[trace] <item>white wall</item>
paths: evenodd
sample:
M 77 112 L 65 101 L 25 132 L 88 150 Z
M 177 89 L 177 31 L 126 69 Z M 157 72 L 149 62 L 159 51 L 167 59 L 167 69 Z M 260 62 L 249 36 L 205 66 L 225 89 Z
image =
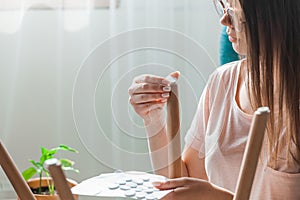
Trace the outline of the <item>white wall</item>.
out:
M 136 163 L 133 158 L 124 158 L 116 152 L 109 152 L 101 147 L 105 141 L 93 141 L 100 152 L 88 152 L 91 148 L 80 139 L 84 133 L 78 133 L 75 126 L 72 109 L 72 97 L 73 87 L 80 65 L 96 46 L 110 37 L 119 33 L 137 28 L 150 27 L 158 27 L 178 31 L 188 36 L 200 44 L 208 54 L 204 56 L 202 65 L 200 70 L 206 69 L 210 72 L 218 61 L 219 24 L 211 1 L 193 0 L 188 1 L 178 0 L 123 0 L 117 10 L 111 11 L 103 9 L 97 10 L 29 10 L 25 12 L 21 26 L 16 32 L 10 33 L 0 32 L 0 137 L 16 162 L 18 168 L 22 170 L 29 166 L 28 158 L 38 159 L 40 146 L 53 147 L 61 143 L 67 144 L 79 150 L 79 155 L 67 154 L 62 154 L 76 161 L 76 167 L 81 170 L 81 174 L 68 173 L 68 175 L 79 181 L 104 172 L 108 172 L 117 166 L 137 170 L 147 170 L 150 162 Z M 181 82 L 182 129 L 183 136 L 191 121 L 197 102 L 205 81 L 199 81 L 192 68 L 185 67 L 189 65 L 176 56 L 157 51 L 145 50 L 119 59 L 110 69 L 101 81 L 96 94 L 96 114 L 102 122 L 107 136 L 116 141 L 117 145 L 129 151 L 147 152 L 147 146 L 145 140 L 131 140 L 126 136 L 118 136 L 120 131 L 114 124 L 115 122 L 110 108 L 107 103 L 112 103 L 113 97 L 112 89 L 117 85 L 111 80 L 118 80 L 123 74 L 127 74 L 126 78 L 131 79 L 134 74 L 143 73 L 141 69 L 135 71 L 129 76 L 130 67 L 152 62 L 178 66 L 184 76 Z M 0 194 L 12 189 L 3 173 L 0 169 Z M 103 154 L 111 156 L 115 166 L 107 166 L 100 162 L 96 154 Z M 121 95 L 120 102 L 127 104 L 127 92 L 128 84 L 124 84 L 116 89 Z M 160 69 L 155 67 L 148 72 L 156 72 L 161 75 L 168 73 L 170 69 Z M 6 15 L 8 11 L 0 11 L 2 17 Z M 126 65 L 124 69 L 118 67 Z M 103 97 L 110 96 L 108 100 Z M 125 162 L 129 164 L 119 164 Z

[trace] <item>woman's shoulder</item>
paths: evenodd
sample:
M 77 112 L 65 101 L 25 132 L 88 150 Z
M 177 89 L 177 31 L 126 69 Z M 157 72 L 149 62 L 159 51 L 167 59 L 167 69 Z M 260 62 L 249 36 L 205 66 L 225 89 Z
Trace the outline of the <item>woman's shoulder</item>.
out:
M 235 74 L 239 71 L 239 68 L 242 62 L 244 61 L 240 60 L 237 60 L 239 61 L 235 61 L 227 63 L 219 67 L 215 70 L 215 73 L 220 76 L 226 76 L 230 75 Z
M 211 74 L 210 78 L 210 82 L 215 82 L 219 84 L 221 82 L 223 82 L 223 84 L 227 84 L 233 81 L 233 82 L 238 78 L 237 74 L 238 75 L 242 61 L 243 60 L 238 60 L 240 61 L 236 61 L 225 64 L 219 67 Z

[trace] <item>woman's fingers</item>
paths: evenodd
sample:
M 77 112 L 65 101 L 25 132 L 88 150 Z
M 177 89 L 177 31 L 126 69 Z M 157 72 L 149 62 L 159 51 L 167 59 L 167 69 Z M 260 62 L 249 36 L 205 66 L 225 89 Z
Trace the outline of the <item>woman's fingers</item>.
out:
M 166 200 L 171 200 L 192 199 L 190 196 L 191 191 L 187 189 L 194 183 L 190 179 L 184 178 L 178 178 L 176 179 L 169 179 L 168 181 L 162 182 L 154 182 L 151 184 L 155 185 L 153 186 L 161 190 L 168 190 L 173 189 L 173 191 L 169 193 L 161 199 Z M 199 198 L 198 196 L 197 199 Z
M 159 84 L 166 85 L 163 81 L 166 79 L 163 77 L 153 75 L 145 74 L 147 75 L 142 75 L 135 78 L 134 81 L 136 83 L 148 83 Z
M 129 99 L 130 103 L 133 107 L 136 112 L 144 119 L 146 118 L 149 113 L 153 110 L 158 109 L 162 109 L 166 102 L 169 97 L 169 92 L 164 92 L 166 93 L 145 93 L 135 94 L 131 95 Z
M 215 199 L 232 200 L 233 198 L 233 193 L 225 189 L 215 185 L 205 180 L 201 179 L 186 177 L 183 178 L 173 179 L 168 180 L 164 182 L 154 182 L 153 185 L 157 188 L 162 190 L 173 189 L 173 191 L 169 193 L 161 199 L 164 200 L 177 200 L 186 199 L 193 200 L 206 199 L 204 200 L 211 199 Z
M 169 97 L 169 93 L 160 93 L 158 94 L 136 94 L 130 97 L 130 102 L 134 104 L 141 104 L 155 102 L 166 102 L 168 97 Z
M 139 94 L 144 93 L 160 93 L 169 92 L 171 91 L 171 87 L 166 85 L 159 84 L 147 83 L 138 83 L 140 84 L 133 83 L 131 87 L 128 90 L 129 95 Z
M 157 188 L 161 190 L 175 189 L 180 187 L 184 187 L 189 184 L 191 184 L 189 179 L 183 178 L 178 178 L 174 179 L 170 179 L 164 182 L 153 182 L 152 184 Z
M 132 84 L 128 90 L 130 96 L 129 100 L 131 104 L 134 108 L 137 113 L 144 119 L 149 118 L 148 114 L 152 111 L 156 109 L 160 111 L 155 114 L 160 114 L 161 109 L 165 104 L 170 94 L 171 89 L 170 84 L 174 79 L 178 79 L 179 72 L 173 72 L 166 78 L 153 75 L 142 75 L 135 78 Z

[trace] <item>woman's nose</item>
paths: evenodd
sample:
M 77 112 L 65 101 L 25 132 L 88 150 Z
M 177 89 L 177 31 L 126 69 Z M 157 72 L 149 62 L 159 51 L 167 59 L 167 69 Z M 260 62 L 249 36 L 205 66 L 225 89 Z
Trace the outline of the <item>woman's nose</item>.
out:
M 221 24 L 225 26 L 232 27 L 232 24 L 229 16 L 227 12 L 225 12 L 221 18 L 220 21 Z

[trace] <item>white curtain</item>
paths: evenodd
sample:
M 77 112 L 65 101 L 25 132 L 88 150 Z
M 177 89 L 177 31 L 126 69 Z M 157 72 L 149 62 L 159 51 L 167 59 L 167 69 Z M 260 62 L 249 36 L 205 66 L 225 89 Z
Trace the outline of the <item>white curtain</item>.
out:
M 183 138 L 190 125 L 201 93 L 209 74 L 216 66 L 218 55 L 219 24 L 211 1 L 195 0 L 128 0 L 112 1 L 106 0 L 58 0 L 54 1 L 40 0 L 1 0 L 0 6 L 0 137 L 21 171 L 30 165 L 28 159 L 39 160 L 40 146 L 51 148 L 63 143 L 79 150 L 79 154 L 62 153 L 58 155 L 76 161 L 75 167 L 81 170 L 80 174 L 67 173 L 67 175 L 79 181 L 104 172 L 110 172 L 116 169 L 151 171 L 147 145 L 143 124 L 128 103 L 127 90 L 133 78 L 139 74 L 148 73 L 164 76 L 175 70 L 179 70 L 182 76 L 179 81 L 179 86 L 181 109 L 181 132 Z M 0 199 L 13 194 L 12 188 L 3 172 L 0 169 Z

